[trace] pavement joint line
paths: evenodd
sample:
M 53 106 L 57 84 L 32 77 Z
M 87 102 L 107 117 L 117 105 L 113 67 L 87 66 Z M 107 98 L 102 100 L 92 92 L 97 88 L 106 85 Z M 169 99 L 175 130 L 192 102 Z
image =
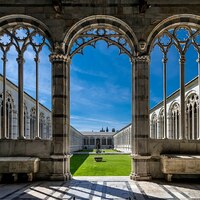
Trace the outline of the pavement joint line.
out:
M 188 195 L 183 192 L 176 187 L 173 188 L 181 194 L 188 199 L 191 199 Z
M 106 192 L 107 182 L 105 181 L 103 181 L 102 195 L 102 199 L 106 199 Z
M 41 182 L 37 183 L 34 183 L 30 185 L 27 186 L 27 192 L 24 191 L 20 194 L 13 198 L 13 199 L 17 199 L 21 197 L 19 196 L 22 196 L 26 194 L 27 194 L 28 190 L 29 192 L 31 187 L 36 187 L 42 184 Z
M 49 194 L 53 196 L 53 194 L 57 192 L 58 191 L 53 190 L 55 189 L 50 187 L 48 188 L 52 190 L 53 191 Z M 59 186 L 58 184 L 59 189 L 58 190 L 66 183 L 65 182 L 61 183 Z M 46 197 L 46 198 L 43 199 L 46 200 L 50 197 Z M 59 197 L 58 196 L 58 198 L 59 198 Z
M 138 188 L 139 189 L 141 193 L 145 200 L 146 199 L 150 199 L 143 189 L 142 188 L 137 181 L 135 183 Z
M 93 181 L 92 183 L 91 192 L 89 196 L 89 200 L 90 198 L 91 200 L 94 195 L 94 193 L 96 189 L 97 185 L 97 181 Z
M 128 189 L 130 198 L 133 199 L 131 198 L 136 199 L 135 193 L 133 191 L 128 181 L 125 182 L 125 183 Z
M 22 187 L 18 189 L 17 189 L 10 193 L 0 198 L 0 199 L 4 199 L 19 191 L 24 188 L 25 188 L 29 185 L 31 185 L 31 183 L 27 183 L 29 184 L 26 184 Z
M 163 185 L 161 184 L 158 185 L 162 188 L 169 194 L 174 198 L 172 199 L 180 199 L 175 195 L 167 188 Z

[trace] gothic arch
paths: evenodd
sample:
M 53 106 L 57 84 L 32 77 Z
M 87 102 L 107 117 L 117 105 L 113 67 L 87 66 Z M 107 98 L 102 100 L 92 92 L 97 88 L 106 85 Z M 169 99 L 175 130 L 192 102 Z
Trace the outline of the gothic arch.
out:
M 177 14 L 179 15 L 174 15 L 167 18 L 163 20 L 152 30 L 147 39 L 147 51 L 150 55 L 151 50 L 153 46 L 153 44 L 158 35 L 160 35 L 164 29 L 167 29 L 174 26 L 179 25 L 184 25 L 186 24 L 193 27 L 199 28 L 200 26 L 200 16 L 191 14 Z
M 105 40 L 108 44 L 109 45 L 115 45 L 119 47 L 120 51 L 120 53 L 125 53 L 131 56 L 135 55 L 135 51 L 137 48 L 137 39 L 133 31 L 132 30 L 126 23 L 119 19 L 111 16 L 103 15 L 97 15 L 93 16 L 87 17 L 78 22 L 73 26 L 71 28 L 66 34 L 63 45 L 62 47 L 65 53 L 71 57 L 75 54 L 70 52 L 75 41 L 83 34 L 83 37 L 88 31 L 92 30 L 97 29 L 97 36 L 99 37 L 90 41 L 83 42 L 81 48 L 83 48 L 87 45 L 89 44 L 93 46 L 95 46 L 91 43 L 100 39 L 98 38 Z M 108 39 L 110 35 L 114 35 L 114 34 L 118 34 L 119 38 L 119 40 L 117 41 Z M 125 45 L 129 45 L 130 49 L 130 52 L 126 49 Z M 108 29 L 108 36 L 104 37 L 106 32 L 105 29 Z M 120 44 L 120 43 L 121 38 L 122 39 L 126 40 Z M 75 53 L 81 53 L 77 51 L 76 51 Z M 112 34 L 112 31 L 114 31 L 113 34 Z M 102 33 L 99 31 L 103 31 Z
M 51 33 L 49 29 L 44 23 L 37 19 L 33 17 L 27 15 L 17 14 L 18 15 L 14 14 L 12 15 L 8 15 L 0 18 L 0 32 L 9 27 L 19 25 L 30 25 L 40 30 L 40 31 L 49 41 L 52 47 L 53 47 L 53 38 Z

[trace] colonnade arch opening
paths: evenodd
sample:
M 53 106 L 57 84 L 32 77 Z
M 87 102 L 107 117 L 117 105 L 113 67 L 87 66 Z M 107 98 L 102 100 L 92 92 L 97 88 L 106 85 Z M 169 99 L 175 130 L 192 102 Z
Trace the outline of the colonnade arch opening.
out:
M 51 108 L 52 110 L 51 101 L 51 65 L 49 59 L 49 55 L 52 50 L 51 44 L 43 31 L 39 28 L 27 23 L 20 23 L 6 24 L 5 27 L 1 27 L 0 38 L 0 46 L 1 66 L 0 71 L 1 75 L 0 79 L 1 85 L 1 121 L 0 119 L 1 131 L 0 138 L 11 139 L 28 139 L 43 138 L 47 139 L 51 138 Z M 41 121 L 40 116 L 44 116 Z
M 83 149 L 89 151 L 93 149 L 99 148 L 103 151 L 112 150 L 112 149 L 124 151 L 131 153 L 131 129 L 126 129 L 129 131 L 120 130 L 132 121 L 131 115 L 132 113 L 131 103 L 132 95 L 131 87 L 132 73 L 132 63 L 134 52 L 134 47 L 130 45 L 128 36 L 119 29 L 112 28 L 108 25 L 99 25 L 91 25 L 82 30 L 73 38 L 73 42 L 70 42 L 66 50 L 69 54 L 71 60 L 70 71 L 70 93 L 70 124 L 83 134 L 81 136 L 76 133 L 70 135 L 70 151 Z M 129 175 L 131 170 L 131 159 L 128 164 L 129 167 L 126 175 Z M 72 156 L 71 163 L 75 162 L 75 156 Z M 74 172 L 72 168 L 73 175 L 78 175 L 79 172 Z M 85 174 L 93 175 L 86 170 Z
M 177 24 L 173 24 L 160 31 L 154 39 L 152 44 L 150 74 L 150 137 L 156 139 L 175 139 L 179 140 L 181 139 L 194 140 L 199 139 L 199 77 L 199 69 L 200 63 L 199 59 L 200 47 L 200 31 L 199 26 L 191 23 L 185 23 L 184 22 Z

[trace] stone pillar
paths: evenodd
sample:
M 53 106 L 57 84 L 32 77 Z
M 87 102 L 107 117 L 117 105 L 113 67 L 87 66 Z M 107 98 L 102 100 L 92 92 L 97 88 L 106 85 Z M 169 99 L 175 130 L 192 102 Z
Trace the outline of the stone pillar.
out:
M 163 103 L 164 105 L 163 104 L 164 108 L 164 132 L 162 136 L 164 140 L 165 139 L 167 138 L 167 69 L 166 71 L 167 67 L 167 57 L 165 53 L 163 60 L 163 76 L 164 74 L 163 83 L 164 91 L 163 95 L 164 99 Z
M 2 123 L 3 130 L 1 138 L 4 139 L 5 139 L 9 136 L 6 135 L 8 135 L 7 130 L 7 119 L 6 104 L 6 81 L 7 83 L 6 78 L 6 64 L 7 60 L 6 55 L 5 53 L 3 57 L 2 56 L 3 64 L 3 125 Z
M 149 172 L 149 161 L 151 157 L 148 151 L 148 141 L 150 132 L 149 129 L 149 60 L 150 62 L 148 54 L 136 57 L 132 62 L 132 135 L 131 139 L 132 153 L 131 155 L 132 159 L 132 170 L 130 176 L 131 179 L 136 180 L 150 180 L 151 176 Z
M 199 96 L 199 100 L 198 98 L 199 104 L 198 111 L 197 112 L 199 113 L 198 117 L 199 116 L 198 120 L 197 124 L 198 122 L 198 131 L 197 129 L 198 134 L 197 139 L 200 140 L 200 59 L 200 55 L 198 55 L 198 60 L 197 58 L 198 66 L 198 80 L 199 90 L 198 88 L 199 92 L 198 90 Z
M 39 114 L 39 101 L 38 97 L 39 93 L 39 76 L 38 72 L 39 58 L 37 53 L 36 56 L 34 59 L 36 66 L 36 103 L 35 101 L 36 105 L 36 128 L 35 139 L 40 139 L 40 136 L 39 129 L 40 124 L 39 119 L 40 121 Z
M 185 82 L 184 84 L 185 77 L 184 79 L 185 75 L 185 56 L 182 54 L 180 58 L 180 112 L 179 129 L 179 139 L 185 139 Z
M 50 55 L 50 59 L 52 63 L 52 100 L 53 106 L 52 104 L 53 129 L 53 155 L 51 155 L 52 161 L 52 165 L 53 172 L 52 170 L 51 180 L 67 180 L 71 179 L 70 166 L 70 153 L 69 142 L 70 120 L 69 102 L 70 100 L 69 92 L 70 86 L 70 59 L 63 54 L 57 54 L 55 53 Z
M 17 59 L 18 65 L 18 130 L 19 132 L 18 139 L 22 139 L 26 138 L 24 136 L 24 99 L 23 82 L 23 74 L 24 72 L 23 67 L 24 61 L 23 54 L 19 54 Z

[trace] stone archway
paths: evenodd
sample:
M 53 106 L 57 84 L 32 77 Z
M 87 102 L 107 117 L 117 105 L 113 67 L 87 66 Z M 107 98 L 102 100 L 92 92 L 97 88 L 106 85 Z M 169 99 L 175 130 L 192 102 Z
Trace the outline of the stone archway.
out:
M 102 39 L 119 47 L 122 53 L 128 54 L 132 63 L 132 122 L 133 126 L 131 138 L 132 154 L 132 170 L 130 174 L 131 179 L 145 179 L 149 180 L 151 178 L 148 171 L 149 170 L 148 163 L 149 156 L 147 156 L 148 152 L 149 123 L 148 120 L 148 73 L 149 59 L 148 55 L 144 54 L 144 45 L 142 42 L 138 47 L 138 42 L 135 35 L 129 26 L 121 20 L 114 17 L 101 15 L 88 17 L 76 23 L 67 33 L 64 39 L 64 42 L 58 43 L 56 49 L 55 53 L 51 55 L 55 80 L 53 82 L 62 82 L 62 92 L 60 85 L 53 84 L 53 92 L 54 90 L 53 99 L 55 111 L 60 110 L 64 111 L 59 113 L 59 116 L 53 115 L 54 127 L 54 134 L 55 142 L 59 141 L 59 152 L 63 152 L 65 156 L 64 162 L 67 167 L 61 171 L 66 172 L 66 177 L 69 178 L 71 177 L 69 166 L 70 161 L 69 144 L 69 130 L 70 124 L 69 103 L 70 95 L 69 90 L 70 68 L 70 62 L 72 57 L 75 53 L 79 53 L 84 46 L 91 44 L 97 40 Z M 85 42 L 83 38 L 86 36 L 91 29 L 96 30 L 96 33 L 91 36 L 92 31 L 90 34 L 91 40 Z M 60 123 L 62 120 L 62 128 L 56 128 L 56 121 Z M 74 42 L 79 45 L 77 49 L 71 50 Z M 117 41 L 113 40 L 113 37 L 120 37 Z M 80 45 L 78 41 L 81 38 L 83 42 Z M 136 52 L 140 51 L 143 50 L 142 54 Z M 129 48 L 125 47 L 129 44 Z M 55 94 L 59 93 L 59 97 Z M 121 44 L 120 41 L 124 41 Z M 67 148 L 63 147 L 67 146 Z

